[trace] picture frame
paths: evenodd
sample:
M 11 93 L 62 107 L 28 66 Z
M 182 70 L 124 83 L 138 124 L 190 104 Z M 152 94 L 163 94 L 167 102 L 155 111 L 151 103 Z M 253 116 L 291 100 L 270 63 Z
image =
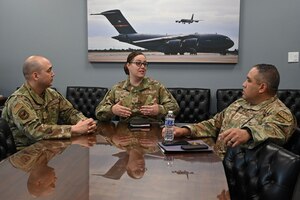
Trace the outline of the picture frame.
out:
M 227 0 L 229 1 L 217 0 L 213 1 L 207 0 L 195 0 L 177 1 L 165 0 L 153 1 L 145 0 L 141 2 L 134 0 L 128 0 L 124 1 L 118 0 L 111 1 L 97 0 L 87 0 L 87 7 L 88 37 L 88 58 L 89 62 L 125 62 L 129 53 L 133 51 L 142 51 L 147 58 L 148 62 L 155 63 L 223 63 L 234 64 L 238 63 L 239 45 L 239 24 L 240 0 Z

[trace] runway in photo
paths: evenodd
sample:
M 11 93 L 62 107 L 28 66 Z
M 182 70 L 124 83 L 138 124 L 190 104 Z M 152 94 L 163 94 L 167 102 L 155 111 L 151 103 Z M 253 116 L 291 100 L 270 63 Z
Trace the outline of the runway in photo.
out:
M 164 55 L 163 53 L 157 52 L 142 52 L 146 55 L 148 62 L 157 63 L 165 62 L 198 63 L 225 63 L 232 64 L 237 63 L 238 59 L 238 55 L 233 54 L 229 54 L 223 55 L 216 53 L 197 53 L 197 55 L 191 55 L 187 53 L 183 55 Z M 125 62 L 127 58 L 127 57 L 130 52 L 88 52 L 88 60 L 91 62 Z

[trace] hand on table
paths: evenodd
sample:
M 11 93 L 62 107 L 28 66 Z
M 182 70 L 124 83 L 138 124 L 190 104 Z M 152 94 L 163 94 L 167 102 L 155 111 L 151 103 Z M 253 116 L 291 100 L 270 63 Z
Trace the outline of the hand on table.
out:
M 78 135 L 87 134 L 95 132 L 96 128 L 97 128 L 96 123 L 92 118 L 87 118 L 89 119 L 81 120 L 75 125 L 74 124 L 71 128 L 71 131 L 72 135 Z

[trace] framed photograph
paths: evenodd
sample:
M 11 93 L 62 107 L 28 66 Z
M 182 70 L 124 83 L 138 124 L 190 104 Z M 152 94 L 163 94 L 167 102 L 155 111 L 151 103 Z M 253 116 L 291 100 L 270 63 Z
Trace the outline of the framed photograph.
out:
M 230 0 L 226 1 L 222 0 L 179 0 L 175 1 L 169 0 L 146 0 L 142 1 L 132 0 L 113 0 L 109 1 L 101 0 L 88 0 L 87 10 L 88 32 L 88 58 L 90 62 L 126 62 L 127 55 L 133 51 L 141 51 L 146 55 L 148 62 L 168 63 L 172 62 L 181 63 L 237 63 L 239 51 L 239 24 L 240 0 Z

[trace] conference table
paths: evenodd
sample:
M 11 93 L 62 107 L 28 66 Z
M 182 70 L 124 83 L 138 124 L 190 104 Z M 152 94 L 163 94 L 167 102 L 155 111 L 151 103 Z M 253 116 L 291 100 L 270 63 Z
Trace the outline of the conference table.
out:
M 221 160 L 214 152 L 188 153 L 177 153 L 163 154 L 157 143 L 162 140 L 160 124 L 153 123 L 150 128 L 132 129 L 125 123 L 108 122 L 98 124 L 96 133 L 88 135 L 59 140 L 42 140 L 20 151 L 0 162 L 0 199 L 7 200 L 45 199 L 72 200 L 118 200 L 152 199 L 163 200 L 201 199 L 205 200 L 218 199 L 230 199 L 226 178 Z M 203 140 L 210 145 L 214 142 L 209 138 Z

